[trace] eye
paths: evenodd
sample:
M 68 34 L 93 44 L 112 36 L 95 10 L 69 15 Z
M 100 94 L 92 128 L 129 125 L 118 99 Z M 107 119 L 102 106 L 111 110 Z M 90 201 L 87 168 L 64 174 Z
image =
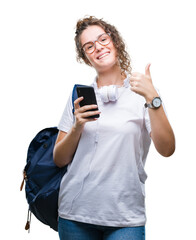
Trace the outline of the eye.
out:
M 85 45 L 85 50 L 91 50 L 93 47 L 93 43 L 89 43 Z
M 102 38 L 101 40 L 102 42 L 106 41 L 106 38 Z
M 106 45 L 110 42 L 110 37 L 106 34 L 102 34 L 104 35 L 100 36 L 99 40 L 98 40 L 101 44 Z
M 93 46 L 94 45 L 89 45 L 88 44 L 87 49 L 91 49 Z

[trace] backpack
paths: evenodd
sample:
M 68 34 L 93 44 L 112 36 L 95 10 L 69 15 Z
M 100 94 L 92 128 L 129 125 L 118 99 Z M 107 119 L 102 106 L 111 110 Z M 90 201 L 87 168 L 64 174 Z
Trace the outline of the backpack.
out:
M 53 150 L 56 140 L 58 133 L 57 127 L 49 127 L 51 128 L 46 128 L 37 133 L 31 142 L 28 148 L 27 155 L 27 162 L 23 171 L 23 179 L 20 190 L 22 191 L 23 186 L 25 181 L 25 188 L 26 198 L 29 205 L 27 221 L 25 229 L 30 231 L 30 227 L 31 213 L 33 213 L 38 220 L 45 224 L 50 226 L 53 230 L 58 231 L 58 199 L 59 191 L 61 180 L 63 176 L 67 170 L 67 166 L 60 168 L 56 166 L 53 160 Z M 78 84 L 74 86 L 72 93 L 72 98 L 73 114 L 74 112 L 74 101 L 78 98 L 76 88 L 78 86 L 83 86 Z

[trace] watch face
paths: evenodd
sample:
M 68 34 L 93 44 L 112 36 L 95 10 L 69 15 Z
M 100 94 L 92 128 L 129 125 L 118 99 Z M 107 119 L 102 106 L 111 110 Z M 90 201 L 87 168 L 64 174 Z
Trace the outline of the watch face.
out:
M 153 103 L 152 101 L 154 107 L 156 108 L 160 107 L 161 103 L 161 99 L 158 97 L 157 97 L 153 99 Z

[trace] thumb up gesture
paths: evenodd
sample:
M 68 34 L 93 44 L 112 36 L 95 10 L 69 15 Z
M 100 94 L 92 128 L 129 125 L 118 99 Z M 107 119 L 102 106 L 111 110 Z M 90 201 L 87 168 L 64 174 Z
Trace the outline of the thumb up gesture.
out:
M 157 97 L 158 95 L 157 91 L 156 90 L 153 85 L 150 72 L 150 68 L 151 64 L 149 64 L 151 63 L 147 64 L 145 70 L 145 74 L 142 74 L 137 72 L 133 72 L 131 75 L 130 80 L 131 90 L 136 93 L 144 97 L 148 103 L 152 101 L 154 97 Z

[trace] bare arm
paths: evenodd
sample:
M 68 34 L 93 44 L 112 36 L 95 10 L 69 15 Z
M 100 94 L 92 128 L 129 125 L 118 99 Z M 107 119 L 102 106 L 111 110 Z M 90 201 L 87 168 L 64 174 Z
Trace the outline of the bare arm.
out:
M 79 102 L 83 100 L 83 97 L 79 97 L 81 98 L 76 99 L 74 103 L 75 109 L 75 114 L 74 112 L 75 118 L 75 123 L 71 129 L 68 133 L 61 131 L 60 130 L 54 147 L 53 156 L 55 164 L 59 167 L 63 167 L 71 162 L 78 145 L 84 126 L 86 122 L 95 121 L 98 119 L 91 118 L 87 118 L 88 116 L 92 116 L 101 113 L 98 111 L 93 111 L 96 107 L 97 109 L 97 105 L 87 105 L 83 107 L 79 107 Z M 85 112 L 88 110 L 92 110 L 92 111 Z
M 175 149 L 175 139 L 174 134 L 166 115 L 162 106 L 160 108 L 156 109 L 148 109 L 149 113 L 151 125 L 151 137 L 158 152 L 163 156 L 168 157 L 172 155 L 174 153 Z M 131 90 L 144 97 L 145 98 L 147 103 L 148 103 L 152 102 L 153 98 L 158 96 L 158 94 L 154 87 L 152 83 L 152 81 L 149 68 L 150 68 L 150 64 L 149 63 L 146 67 L 145 74 L 135 73 L 132 74 L 130 81 L 131 86 Z
M 151 125 L 151 137 L 155 146 L 155 147 L 160 154 L 165 157 L 169 157 L 170 156 L 174 153 L 175 149 L 175 139 L 173 131 L 168 120 L 164 111 L 163 107 L 162 106 L 158 109 L 149 109 L 149 113 Z
M 70 163 L 73 158 L 75 152 L 80 138 L 80 133 L 78 133 L 72 126 L 72 128 L 68 133 L 61 131 L 60 130 L 55 144 L 55 145 L 53 153 L 53 156 L 55 164 L 59 167 L 63 167 L 68 164 Z

